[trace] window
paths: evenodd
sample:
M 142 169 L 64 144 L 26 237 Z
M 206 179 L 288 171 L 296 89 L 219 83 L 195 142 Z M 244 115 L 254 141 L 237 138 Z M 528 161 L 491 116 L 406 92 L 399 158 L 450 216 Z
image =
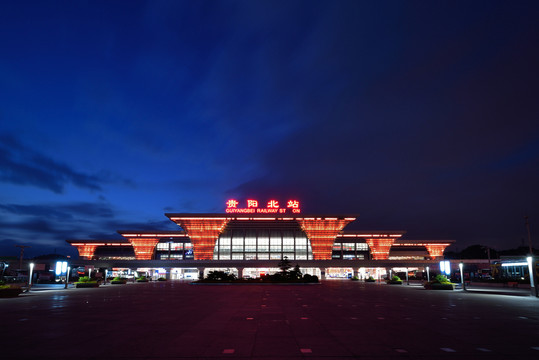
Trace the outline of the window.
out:
M 299 231 L 280 231 L 259 229 L 261 230 L 246 229 L 245 231 L 232 229 L 220 235 L 216 243 L 213 259 L 231 260 L 251 260 L 255 259 L 266 260 L 280 260 L 283 256 L 287 256 L 291 260 L 301 260 L 312 259 L 312 252 L 309 241 L 303 233 Z
M 342 243 L 343 252 L 344 251 L 355 251 L 355 243 Z
M 365 243 L 356 243 L 356 247 L 357 251 L 369 251 L 369 248 L 367 244 Z

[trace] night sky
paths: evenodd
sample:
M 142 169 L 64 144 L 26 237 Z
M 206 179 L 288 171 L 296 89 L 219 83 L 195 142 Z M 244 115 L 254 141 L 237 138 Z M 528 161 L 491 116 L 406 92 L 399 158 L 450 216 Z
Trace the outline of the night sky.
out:
M 1 1 L 0 10 L 0 255 L 18 255 L 16 244 L 33 246 L 25 251 L 30 256 L 52 253 L 75 255 L 77 250 L 65 243 L 65 239 L 118 238 L 117 229 L 180 229 L 163 215 L 167 212 L 224 212 L 227 199 L 300 200 L 303 213 L 360 214 L 352 230 L 407 230 L 406 240 L 454 239 L 453 251 L 478 243 L 500 250 L 528 244 L 524 216 L 528 214 L 534 246 L 538 248 L 539 224 L 539 1 L 381 1 Z

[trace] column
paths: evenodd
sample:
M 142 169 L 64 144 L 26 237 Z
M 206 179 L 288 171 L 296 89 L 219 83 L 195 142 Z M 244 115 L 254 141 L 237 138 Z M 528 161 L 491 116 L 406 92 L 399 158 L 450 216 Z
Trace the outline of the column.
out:
M 203 279 L 204 277 L 204 272 L 205 268 L 197 268 L 199 275 L 199 279 Z
M 243 274 L 244 268 L 242 267 L 238 267 L 236 268 L 238 272 L 238 279 L 242 279 L 243 278 Z

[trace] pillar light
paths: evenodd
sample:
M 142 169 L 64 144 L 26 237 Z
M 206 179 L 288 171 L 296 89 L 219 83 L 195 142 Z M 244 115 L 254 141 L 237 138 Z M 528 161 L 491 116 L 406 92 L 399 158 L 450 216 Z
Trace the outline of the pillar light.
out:
M 451 273 L 451 268 L 450 261 L 445 260 L 441 260 L 439 264 L 440 264 L 440 272 L 445 275 L 450 275 Z
M 461 261 L 459 264 L 460 273 L 461 277 L 461 281 L 462 289 L 465 290 L 466 290 L 465 287 L 464 277 L 463 268 L 463 264 Z
M 29 266 L 30 266 L 30 270 L 28 282 L 28 289 L 29 291 L 32 285 L 32 280 L 34 265 L 34 263 L 30 263 Z
M 535 274 L 533 267 L 533 260 L 532 256 L 529 256 L 526 258 L 529 270 L 530 280 L 530 285 L 533 293 L 533 289 L 535 286 L 534 276 Z

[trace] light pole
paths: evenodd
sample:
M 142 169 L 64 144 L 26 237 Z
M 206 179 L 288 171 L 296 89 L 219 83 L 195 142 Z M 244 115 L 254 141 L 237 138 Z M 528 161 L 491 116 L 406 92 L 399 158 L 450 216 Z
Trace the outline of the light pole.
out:
M 464 291 L 466 290 L 465 285 L 464 278 L 463 267 L 463 263 L 461 262 L 460 261 L 459 266 L 461 278 L 461 283 L 463 292 Z
M 2 262 L 2 279 L 4 278 L 5 272 L 5 271 L 9 265 L 8 263 Z
M 27 292 L 31 290 L 30 289 L 32 285 L 32 279 L 33 273 L 34 263 L 30 263 L 30 269 L 28 283 L 28 287 Z
M 69 265 L 67 268 L 66 278 L 65 285 L 65 289 L 69 288 L 68 287 L 69 279 L 70 268 L 71 269 Z
M 527 257 L 528 269 L 529 267 L 530 285 L 531 295 L 533 296 L 537 296 L 535 282 L 535 266 L 533 256 L 529 256 Z
M 427 278 L 427 282 L 431 282 L 430 281 L 429 266 L 426 266 Z
M 535 283 L 535 272 L 536 266 L 534 262 L 534 256 L 532 243 L 529 223 L 528 218 L 528 216 L 525 216 L 527 232 L 528 236 L 529 254 L 530 253 L 529 257 L 527 257 L 527 259 L 529 270 L 530 282 L 531 288 L 531 292 L 532 296 L 537 296 L 536 288 Z

